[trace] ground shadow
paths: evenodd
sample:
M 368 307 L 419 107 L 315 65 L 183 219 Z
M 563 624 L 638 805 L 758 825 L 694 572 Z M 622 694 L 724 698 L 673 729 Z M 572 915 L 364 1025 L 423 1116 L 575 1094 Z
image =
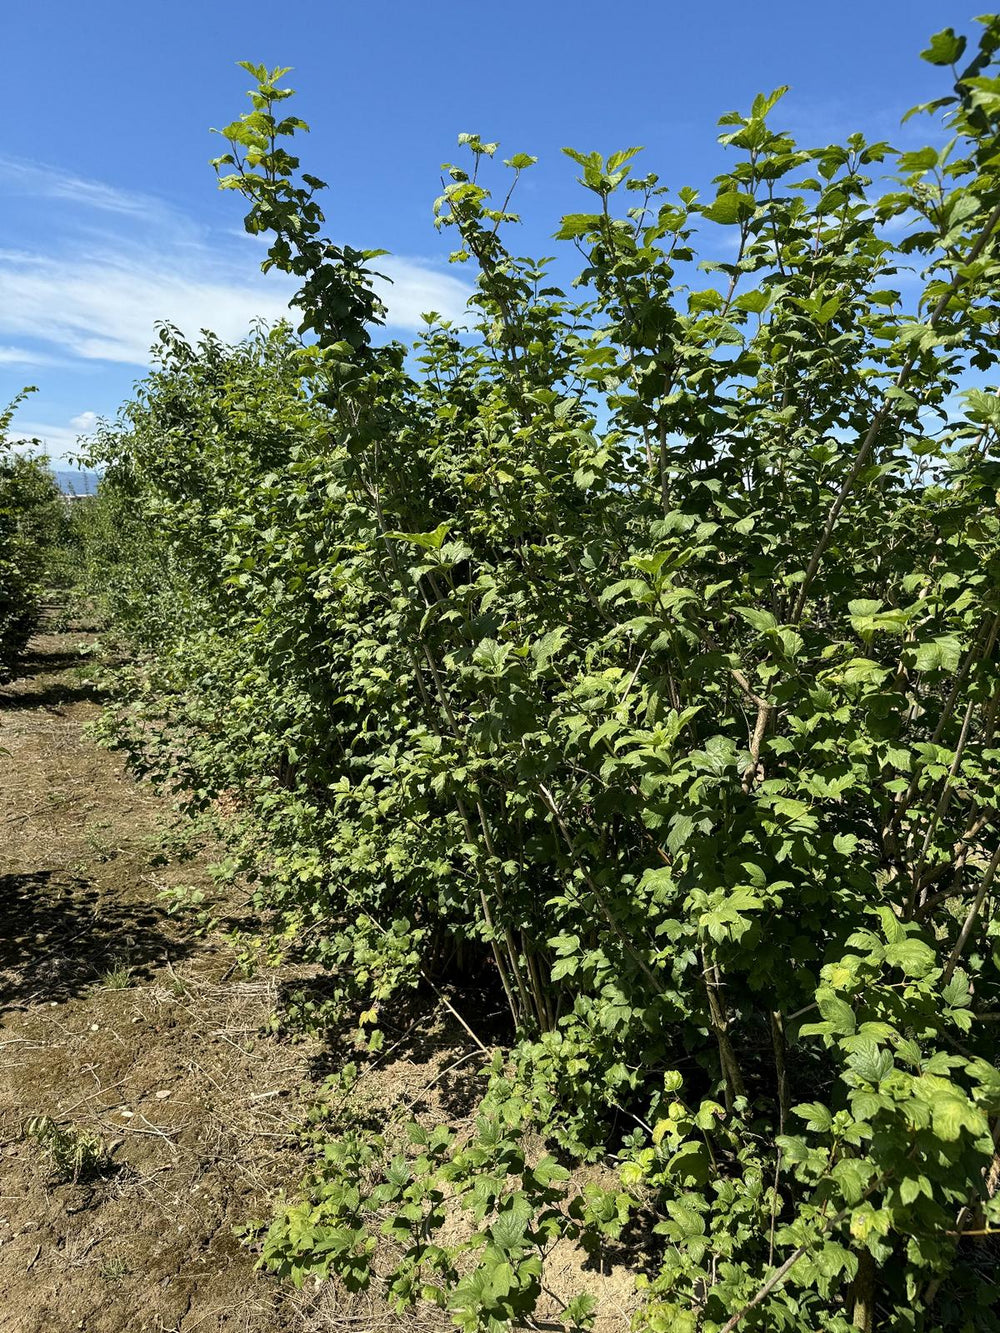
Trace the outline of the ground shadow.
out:
M 17 668 L 19 677 L 32 676 L 40 674 L 49 674 L 79 668 L 81 661 L 81 653 L 78 646 L 52 651 L 30 648 L 18 659 Z
M 94 986 L 115 969 L 131 968 L 133 979 L 145 979 L 168 955 L 173 961 L 189 953 L 191 947 L 169 930 L 164 911 L 153 905 L 123 901 L 88 882 L 62 872 L 40 871 L 0 875 L 0 1010 L 24 1007 L 30 1003 L 63 1001 Z
M 0 713 L 29 711 L 34 709 L 57 711 L 61 708 L 83 702 L 98 704 L 104 701 L 104 694 L 94 683 L 83 678 L 80 670 L 81 658 L 79 647 L 48 651 L 41 649 L 29 649 L 18 661 L 13 671 L 0 687 Z
M 37 690 L 20 690 L 16 693 L 0 694 L 0 715 L 6 712 L 21 712 L 35 710 L 43 710 L 57 713 L 66 707 L 83 702 L 101 704 L 105 696 L 97 686 L 88 682 L 69 682 L 65 684 L 49 682 Z
M 450 986 L 446 994 L 423 985 L 397 995 L 378 1015 L 383 1038 L 382 1046 L 371 1055 L 371 1068 L 385 1067 L 399 1070 L 399 1094 L 405 1097 L 410 1115 L 430 1115 L 442 1120 L 464 1121 L 475 1111 L 487 1087 L 481 1073 L 494 1047 L 509 1044 L 512 1037 L 508 1016 L 483 1003 L 483 993 L 461 992 Z M 318 1085 L 336 1076 L 347 1066 L 369 1067 L 369 1060 L 356 1043 L 361 1005 L 352 1012 L 320 1029 L 324 1045 L 308 1058 L 310 1079 Z M 279 985 L 276 1010 L 290 1033 L 302 1026 L 302 1014 L 316 1013 L 334 985 L 327 977 L 313 977 Z M 378 1102 L 367 1109 L 363 1101 L 352 1109 L 352 1124 L 379 1131 L 386 1108 Z M 474 1030 L 487 1049 L 483 1050 L 455 1014 L 473 1015 L 480 1026 Z

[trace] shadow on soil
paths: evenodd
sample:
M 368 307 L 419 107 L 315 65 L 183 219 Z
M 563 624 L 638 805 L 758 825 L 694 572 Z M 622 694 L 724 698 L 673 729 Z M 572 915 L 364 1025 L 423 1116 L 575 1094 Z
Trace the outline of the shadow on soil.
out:
M 489 1058 L 458 1020 L 442 1005 L 442 996 L 422 986 L 417 991 L 394 997 L 390 1012 L 380 1014 L 380 1025 L 384 1033 L 384 1056 L 376 1056 L 374 1068 L 383 1063 L 400 1071 L 398 1093 L 406 1102 L 410 1115 L 431 1114 L 440 1119 L 465 1120 L 486 1091 L 481 1071 Z M 360 1058 L 354 1039 L 358 1031 L 357 1015 L 337 1023 L 316 1025 L 324 1039 L 324 1047 L 309 1059 L 310 1078 L 317 1084 L 329 1079 Z M 477 1025 L 473 1030 L 489 1049 L 511 1042 L 508 1014 L 493 1007 L 490 991 L 448 988 L 449 1003 Z M 333 983 L 325 977 L 297 980 L 279 987 L 276 1011 L 289 1032 L 306 1027 L 332 993 Z M 368 1115 L 362 1104 L 353 1108 L 352 1123 L 378 1132 L 386 1109 L 378 1103 Z
M 85 682 L 63 684 L 57 683 L 47 683 L 43 688 L 36 690 L 27 690 L 0 697 L 0 713 L 30 711 L 40 709 L 57 712 L 66 707 L 83 702 L 98 704 L 102 702 L 104 696 L 96 686 Z
M 115 969 L 130 968 L 134 980 L 146 978 L 168 952 L 173 961 L 191 951 L 187 945 L 166 931 L 164 914 L 153 905 L 123 902 L 80 879 L 47 870 L 25 873 L 0 875 L 0 1010 L 45 1001 L 63 1001 L 94 986 Z
M 0 712 L 21 712 L 37 709 L 52 710 L 82 702 L 101 704 L 105 696 L 93 683 L 84 679 L 80 669 L 83 661 L 80 645 L 75 644 L 65 649 L 47 651 L 42 648 L 29 649 L 18 661 L 14 670 L 0 682 L 4 688 L 0 692 Z

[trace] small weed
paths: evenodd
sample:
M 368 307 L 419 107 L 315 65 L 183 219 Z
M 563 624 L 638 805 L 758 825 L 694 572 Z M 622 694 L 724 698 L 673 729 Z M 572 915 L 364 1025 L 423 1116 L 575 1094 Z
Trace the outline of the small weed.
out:
M 110 967 L 100 976 L 99 983 L 101 988 L 109 990 L 121 990 L 129 988 L 132 983 L 134 969 L 121 961 L 115 960 Z
M 114 841 L 107 836 L 106 831 L 110 829 L 110 822 L 106 821 L 98 825 L 94 826 L 86 831 L 86 841 L 96 861 L 103 863 L 114 859 L 119 853 L 119 849 L 114 845 Z
M 131 1274 L 131 1269 L 125 1259 L 120 1256 L 110 1256 L 100 1267 L 99 1272 L 102 1279 L 110 1283 L 118 1283 Z
M 25 1137 L 34 1141 L 52 1164 L 56 1181 L 70 1180 L 77 1182 L 83 1177 L 96 1174 L 108 1163 L 109 1155 L 107 1147 L 100 1137 L 81 1129 L 61 1126 L 46 1115 L 30 1119 L 25 1128 Z

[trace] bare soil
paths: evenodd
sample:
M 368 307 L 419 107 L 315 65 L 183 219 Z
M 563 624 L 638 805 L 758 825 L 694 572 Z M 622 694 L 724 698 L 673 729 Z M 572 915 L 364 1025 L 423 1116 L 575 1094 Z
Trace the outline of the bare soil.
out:
M 274 1002 L 275 978 L 238 980 L 232 952 L 220 934 L 194 939 L 166 914 L 157 894 L 171 884 L 208 882 L 201 861 L 160 865 L 161 835 L 171 811 L 82 733 L 100 705 L 80 669 L 86 636 L 71 631 L 38 636 L 20 679 L 0 691 L 0 1324 L 1 1333 L 120 1333 L 124 1330 L 285 1333 L 304 1325 L 278 1284 L 253 1272 L 253 1259 L 233 1231 L 265 1210 L 268 1196 L 300 1175 L 303 1163 L 291 1130 L 316 1052 L 308 1043 L 287 1044 L 263 1033 Z M 30 1118 L 45 1115 L 69 1133 L 99 1138 L 105 1159 L 75 1180 L 59 1180 L 41 1145 L 23 1132 Z

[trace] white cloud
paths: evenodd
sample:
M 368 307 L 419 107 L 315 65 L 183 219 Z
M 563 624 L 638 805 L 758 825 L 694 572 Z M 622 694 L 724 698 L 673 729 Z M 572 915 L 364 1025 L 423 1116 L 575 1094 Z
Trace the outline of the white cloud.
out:
M 0 346 L 0 366 L 7 365 L 15 366 L 22 365 L 26 366 L 51 364 L 53 359 L 40 352 L 20 347 L 10 346 Z
M 186 263 L 134 249 L 131 254 L 58 259 L 37 255 L 0 253 L 0 335 L 48 343 L 78 358 L 147 365 L 157 320 L 169 321 L 190 337 L 208 328 L 225 341 L 239 341 L 257 317 L 272 322 L 288 316 L 293 284 L 282 276 L 238 271 L 232 262 L 213 263 L 208 254 L 189 254 Z M 385 256 L 378 263 L 391 284 L 376 283 L 389 309 L 389 325 L 399 329 L 416 330 L 423 313 L 433 309 L 452 319 L 461 319 L 469 289 L 460 280 L 416 260 Z
M 442 272 L 418 259 L 389 255 L 373 261 L 373 266 L 390 280 L 391 286 L 377 280 L 375 286 L 388 308 L 390 325 L 404 329 L 415 330 L 422 326 L 421 316 L 433 310 L 446 319 L 459 321 L 463 319 L 467 302 L 472 290 L 468 284 L 450 273 Z
M 208 328 L 228 343 L 242 339 L 255 319 L 273 322 L 289 315 L 288 301 L 296 286 L 286 275 L 259 273 L 259 251 L 232 241 L 228 230 L 210 236 L 204 227 L 152 196 L 129 193 L 46 166 L 0 156 L 0 189 L 67 204 L 61 218 L 70 222 L 69 241 L 52 242 L 52 248 L 0 249 L 0 338 L 39 343 L 43 351 L 30 352 L 18 346 L 0 347 L 0 364 L 29 364 L 50 359 L 52 351 L 81 360 L 147 365 L 157 320 L 173 323 L 189 338 Z M 375 283 L 388 308 L 390 328 L 417 330 L 422 313 L 433 309 L 452 319 L 461 319 L 470 289 L 464 281 L 419 259 L 385 255 L 376 266 L 392 283 Z M 103 234 L 86 230 L 85 212 L 96 209 L 108 215 Z
M 0 367 L 57 367 L 73 373 L 103 371 L 103 377 L 121 377 L 121 367 L 147 368 L 158 322 L 170 322 L 191 339 L 207 328 L 227 343 L 243 340 L 254 321 L 300 320 L 288 303 L 298 284 L 286 274 L 260 272 L 261 238 L 251 247 L 242 231 L 238 241 L 229 227 L 211 229 L 158 197 L 124 190 L 45 165 L 0 155 L 0 197 L 21 196 L 15 215 L 21 230 L 8 230 L 9 246 L 0 248 Z M 461 324 L 471 289 L 465 280 L 430 261 L 405 256 L 383 256 L 372 265 L 383 276 L 374 283 L 387 308 L 389 334 L 417 330 L 430 309 Z M 114 410 L 86 392 L 97 412 L 66 399 L 55 375 L 46 375 L 45 387 L 61 406 L 35 409 L 49 420 L 16 423 L 19 439 L 39 438 L 53 457 L 64 457 L 78 449 L 78 436 L 92 430 L 99 412 Z
M 55 460 L 64 461 L 77 452 L 80 432 L 73 427 L 72 423 L 66 424 L 28 421 L 18 423 L 18 429 L 10 431 L 10 441 L 29 451 L 36 450 L 40 443 L 43 453 Z
M 286 311 L 286 302 L 276 284 L 263 293 L 256 284 L 244 286 L 182 273 L 174 266 L 137 253 L 128 258 L 104 256 L 87 260 L 34 257 L 12 261 L 0 256 L 0 333 L 52 343 L 79 358 L 146 365 L 157 319 L 168 320 L 193 336 L 203 327 L 211 328 L 224 340 L 239 340 L 255 316 L 277 319 Z
M 148 195 L 124 191 L 101 182 L 78 177 L 57 167 L 0 155 L 0 178 L 8 188 L 26 195 L 67 201 L 76 205 L 148 220 L 152 215 L 167 212 L 167 206 L 160 200 Z

